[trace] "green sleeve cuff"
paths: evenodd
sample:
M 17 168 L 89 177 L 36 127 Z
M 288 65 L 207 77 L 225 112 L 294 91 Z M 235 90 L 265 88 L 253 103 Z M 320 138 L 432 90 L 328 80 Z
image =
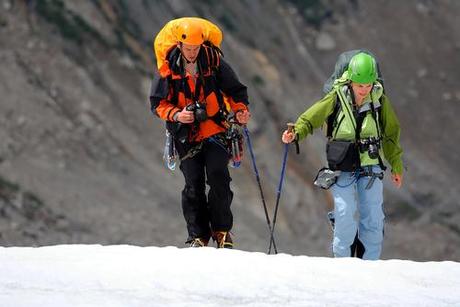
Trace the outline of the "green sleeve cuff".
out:
M 397 162 L 392 166 L 391 173 L 396 174 L 403 174 L 403 164 L 401 160 L 400 160 Z

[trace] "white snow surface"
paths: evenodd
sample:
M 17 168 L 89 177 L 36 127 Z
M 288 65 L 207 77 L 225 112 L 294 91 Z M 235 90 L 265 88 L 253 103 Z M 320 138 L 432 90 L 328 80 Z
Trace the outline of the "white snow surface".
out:
M 368 261 L 352 258 L 339 259 L 290 255 L 286 254 L 270 255 L 254 252 L 212 248 L 142 247 L 123 245 L 111 246 L 89 245 L 60 245 L 45 247 L 0 247 L 0 306 L 16 307 L 45 306 L 61 307 L 66 306 L 126 307 L 139 306 L 284 306 L 460 306 L 460 262 L 417 262 L 405 260 L 390 260 Z

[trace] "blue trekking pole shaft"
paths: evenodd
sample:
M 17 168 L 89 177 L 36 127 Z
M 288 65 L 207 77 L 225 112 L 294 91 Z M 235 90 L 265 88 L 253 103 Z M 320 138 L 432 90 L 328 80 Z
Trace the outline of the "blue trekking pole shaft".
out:
M 282 166 L 279 184 L 278 186 L 276 202 L 274 215 L 273 219 L 272 232 L 271 237 L 273 237 L 276 223 L 276 219 L 279 206 L 279 204 L 282 188 L 285 173 L 287 158 L 289 146 L 289 144 L 285 144 L 284 147 L 284 152 Z M 287 124 L 288 128 L 288 132 L 293 132 L 294 130 L 294 126 L 296 126 L 292 123 Z M 272 246 L 270 241 L 270 244 L 268 254 L 272 253 L 271 252 L 271 248 Z
M 284 147 L 284 152 L 282 166 L 279 184 L 278 185 L 277 196 L 276 201 L 275 210 L 273 218 L 273 223 L 271 231 L 271 237 L 274 237 L 274 235 L 276 220 L 279 204 L 282 188 L 286 165 L 287 160 L 288 148 L 289 144 L 285 144 Z M 268 254 L 270 254 L 272 246 L 271 241 L 270 244 Z M 275 254 L 277 253 L 275 250 Z
M 253 150 L 250 137 L 249 132 L 246 126 L 244 126 L 243 130 L 246 138 L 252 161 L 253 168 L 255 173 L 256 179 L 258 185 L 263 206 L 267 224 L 269 229 L 270 237 L 270 247 L 272 243 L 274 248 L 275 253 L 277 253 L 277 250 L 273 235 L 272 228 L 265 200 L 259 174 L 256 164 L 255 156 Z

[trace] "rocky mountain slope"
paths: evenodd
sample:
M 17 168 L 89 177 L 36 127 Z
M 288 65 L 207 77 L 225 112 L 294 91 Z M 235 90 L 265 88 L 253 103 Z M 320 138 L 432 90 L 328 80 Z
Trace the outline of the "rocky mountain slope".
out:
M 459 172 L 458 140 L 460 91 L 456 83 L 460 73 L 460 38 L 460 2 L 447 0 L 433 1 L 345 1 L 213 1 L 35 0 L 1 0 L 0 7 L 0 137 L 0 240 L 2 245 L 40 245 L 66 243 L 90 243 L 182 246 L 186 235 L 179 202 L 182 178 L 179 171 L 169 172 L 161 161 L 164 141 L 163 123 L 149 113 L 148 94 L 155 63 L 152 50 L 153 37 L 168 20 L 181 16 L 201 16 L 216 22 L 224 31 L 223 52 L 249 89 L 253 119 L 249 126 L 268 204 L 272 213 L 279 176 L 283 148 L 279 138 L 286 122 L 292 121 L 321 95 L 322 84 L 332 69 L 338 54 L 347 49 L 369 48 L 381 61 L 387 91 L 401 120 L 407 170 L 403 189 L 397 191 L 386 181 L 386 203 L 387 221 L 384 257 L 421 260 L 460 259 L 460 218 L 456 177 Z M 295 156 L 291 149 L 277 226 L 277 242 L 280 250 L 291 254 L 330 255 L 330 233 L 325 214 L 332 207 L 330 195 L 313 187 L 312 180 L 325 160 L 323 132 L 319 131 L 301 145 L 301 155 Z M 233 171 L 235 235 L 239 249 L 265 251 L 268 241 L 265 220 L 249 157 L 247 153 L 242 167 Z

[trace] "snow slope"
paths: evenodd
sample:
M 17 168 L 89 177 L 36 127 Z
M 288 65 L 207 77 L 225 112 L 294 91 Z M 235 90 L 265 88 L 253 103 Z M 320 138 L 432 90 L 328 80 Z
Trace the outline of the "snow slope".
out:
M 73 306 L 124 306 L 284 306 L 460 306 L 460 262 L 418 262 L 399 260 L 365 261 L 350 258 L 342 259 L 296 256 L 286 254 L 270 255 L 233 250 L 219 250 L 211 247 L 197 249 L 168 247 L 105 246 L 95 245 L 62 245 L 39 248 L 19 247 L 0 248 L 0 306 L 29 306 Z

